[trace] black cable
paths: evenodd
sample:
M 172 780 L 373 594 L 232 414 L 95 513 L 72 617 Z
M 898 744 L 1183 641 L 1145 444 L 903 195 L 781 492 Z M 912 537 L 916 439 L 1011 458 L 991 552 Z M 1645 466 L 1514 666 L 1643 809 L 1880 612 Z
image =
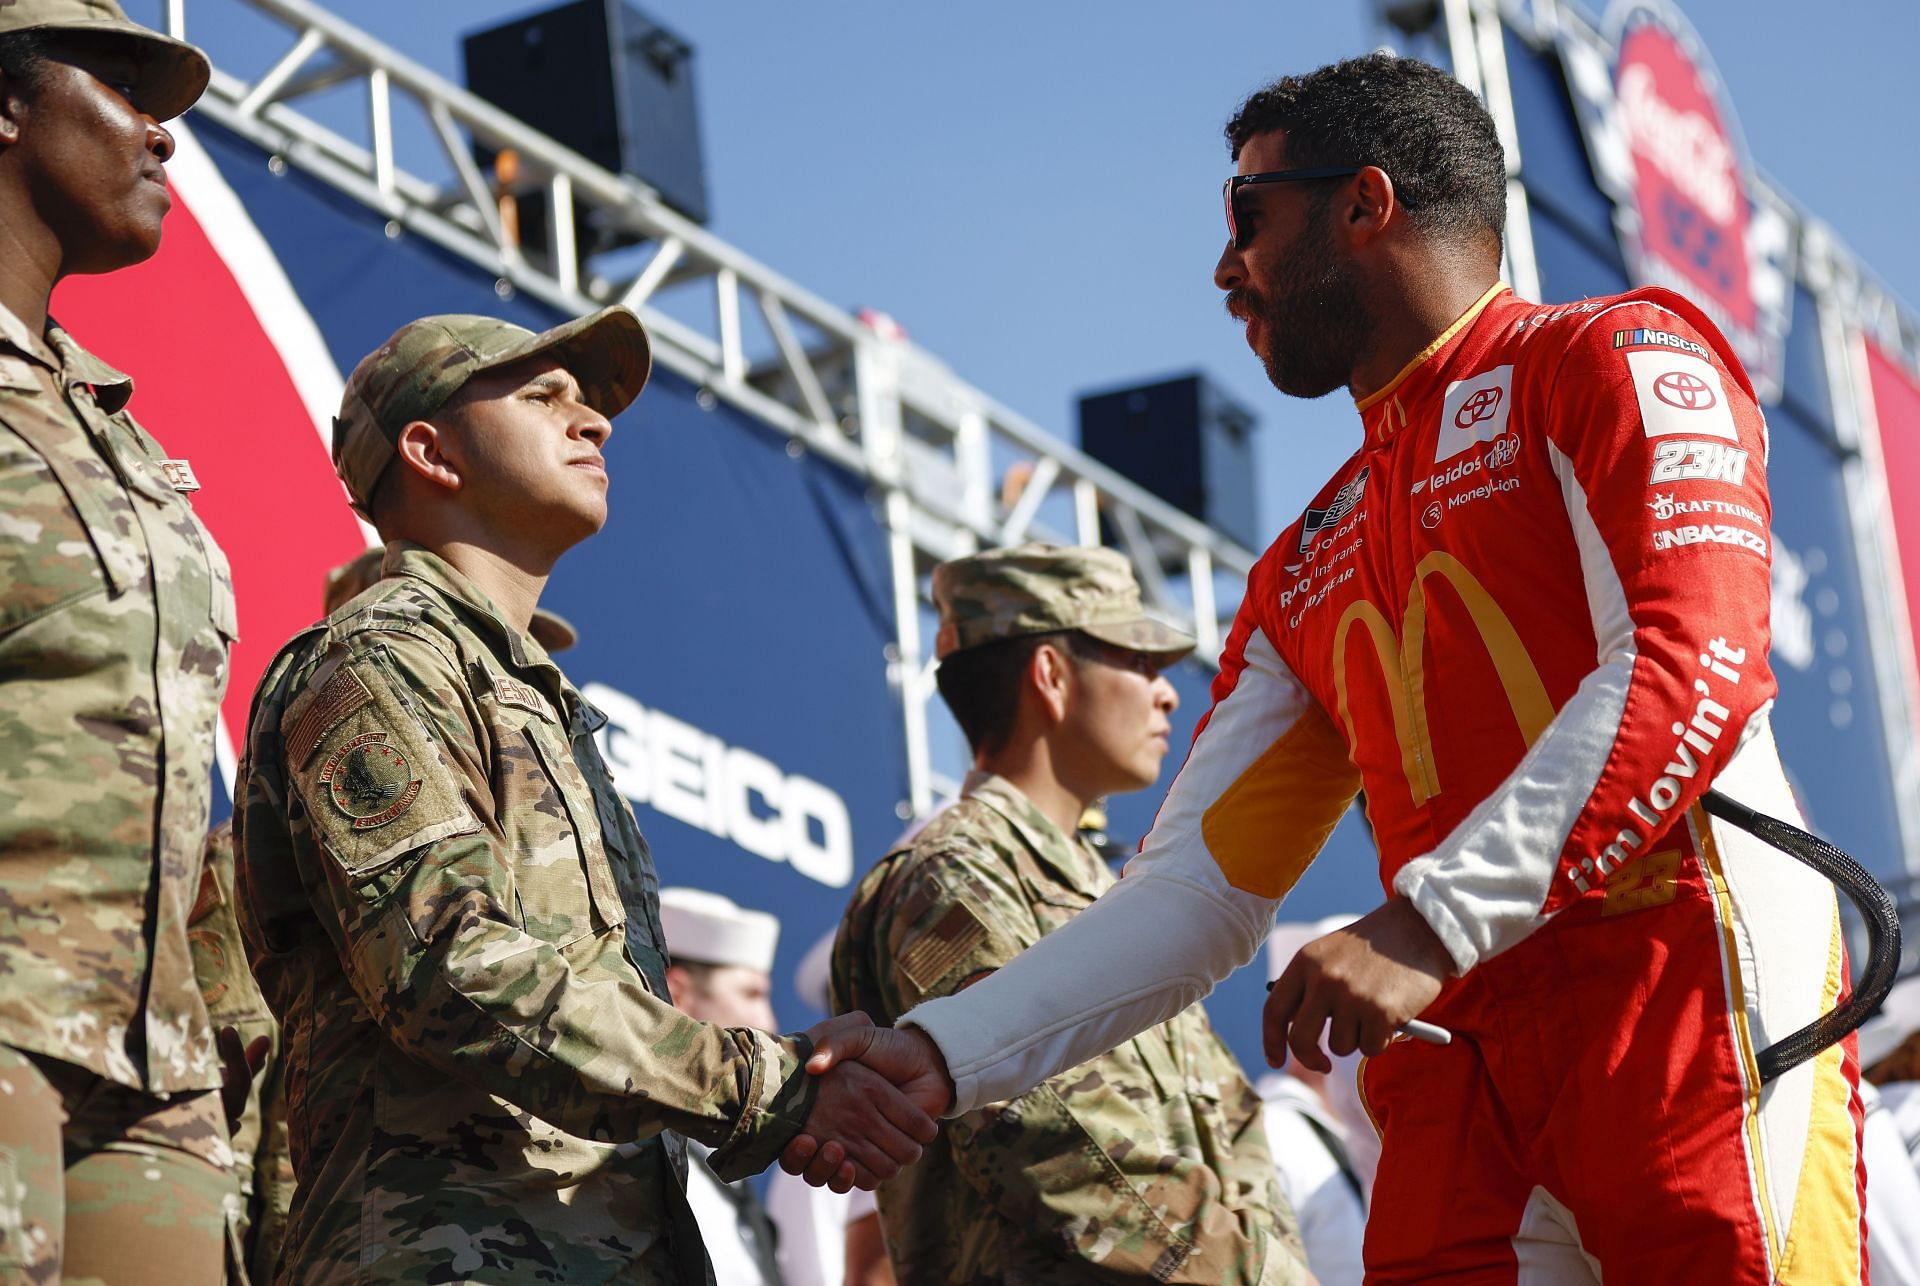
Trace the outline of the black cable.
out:
M 1752 834 L 1822 874 L 1852 901 L 1861 912 L 1868 933 L 1868 953 L 1860 984 L 1844 1003 L 1759 1052 L 1757 1062 L 1762 1083 L 1770 1081 L 1843 1039 L 1875 1012 L 1895 981 L 1901 953 L 1901 927 L 1893 899 L 1855 859 L 1833 845 L 1801 829 L 1747 807 L 1714 789 L 1700 797 L 1706 812 Z

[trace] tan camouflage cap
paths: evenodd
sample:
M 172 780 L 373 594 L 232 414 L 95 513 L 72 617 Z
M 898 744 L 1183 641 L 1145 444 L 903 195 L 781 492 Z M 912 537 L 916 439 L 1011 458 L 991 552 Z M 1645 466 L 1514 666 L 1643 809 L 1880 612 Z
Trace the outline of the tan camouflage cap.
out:
M 637 314 L 624 306 L 613 306 L 538 334 L 499 319 L 473 315 L 436 315 L 409 322 L 357 365 L 346 384 L 339 415 L 334 419 L 332 453 L 335 466 L 357 508 L 364 512 L 373 488 L 396 455 L 394 444 L 401 428 L 411 422 L 430 418 L 475 375 L 536 356 L 551 355 L 579 381 L 586 403 L 610 419 L 635 401 L 650 374 L 650 342 Z
M 1115 646 L 1177 660 L 1194 649 L 1195 639 L 1145 614 L 1130 564 L 1119 552 L 1099 547 L 1064 547 L 1031 543 L 1012 548 L 992 550 L 943 563 L 933 569 L 932 594 L 941 620 L 934 650 L 938 659 L 983 644 L 1031 634 L 1077 630 Z
M 210 64 L 202 50 L 131 21 L 115 0 L 0 0 L 0 33 L 34 30 L 125 38 L 137 56 L 140 80 L 133 88 L 137 107 L 162 122 L 185 112 L 202 95 L 210 79 Z
M 373 546 L 327 573 L 323 589 L 323 614 L 329 615 L 381 579 L 386 550 L 380 546 Z M 555 653 L 574 646 L 579 638 L 577 628 L 559 614 L 536 607 L 528 631 L 546 652 Z

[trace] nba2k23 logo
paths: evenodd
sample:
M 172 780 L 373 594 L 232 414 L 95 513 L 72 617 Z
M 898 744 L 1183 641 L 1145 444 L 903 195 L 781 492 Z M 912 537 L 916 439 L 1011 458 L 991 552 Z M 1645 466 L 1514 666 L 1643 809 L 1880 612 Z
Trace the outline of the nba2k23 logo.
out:
M 1777 400 L 1791 300 L 1792 219 L 1785 207 L 1754 183 L 1730 103 L 1695 31 L 1667 0 L 1615 0 L 1600 38 L 1563 23 L 1560 49 L 1596 177 L 1615 205 L 1616 228 L 1634 279 L 1676 289 L 1700 305 L 1727 336 L 1748 370 L 1763 401 Z

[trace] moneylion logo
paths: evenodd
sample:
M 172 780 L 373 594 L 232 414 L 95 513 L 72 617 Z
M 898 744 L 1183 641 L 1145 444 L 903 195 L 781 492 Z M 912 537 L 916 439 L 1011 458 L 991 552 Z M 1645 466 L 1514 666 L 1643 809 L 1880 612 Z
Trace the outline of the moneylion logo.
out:
M 1717 400 L 1711 386 L 1697 376 L 1683 371 L 1671 371 L 1659 376 L 1653 383 L 1654 395 L 1669 405 L 1686 410 L 1706 410 L 1716 405 Z
M 1504 398 L 1504 391 L 1499 386 L 1479 389 L 1467 399 L 1455 413 L 1454 422 L 1457 427 L 1466 429 L 1479 422 L 1490 419 L 1497 413 Z

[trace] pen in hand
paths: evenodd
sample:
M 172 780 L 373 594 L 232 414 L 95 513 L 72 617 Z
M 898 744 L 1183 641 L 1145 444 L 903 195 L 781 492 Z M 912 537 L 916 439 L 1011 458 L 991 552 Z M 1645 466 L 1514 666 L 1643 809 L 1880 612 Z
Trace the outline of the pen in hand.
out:
M 1450 1031 L 1442 1027 L 1416 1019 L 1410 1019 L 1395 1029 L 1402 1035 L 1428 1043 L 1441 1046 L 1450 1045 L 1452 1038 Z M 1274 985 L 1274 981 L 1268 981 L 1266 990 L 1271 991 Z

